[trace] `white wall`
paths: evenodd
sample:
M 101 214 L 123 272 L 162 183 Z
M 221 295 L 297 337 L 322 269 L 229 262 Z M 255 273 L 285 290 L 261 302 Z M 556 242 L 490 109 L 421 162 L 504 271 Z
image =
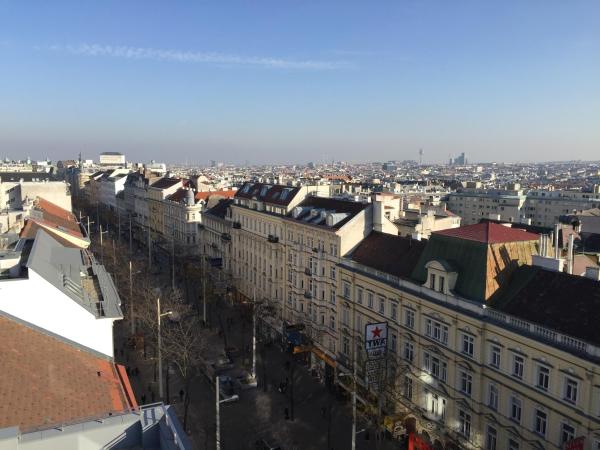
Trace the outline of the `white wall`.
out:
M 9 279 L 0 281 L 0 310 L 39 327 L 109 356 L 113 356 L 113 319 L 97 319 L 89 312 L 29 268 L 29 279 Z

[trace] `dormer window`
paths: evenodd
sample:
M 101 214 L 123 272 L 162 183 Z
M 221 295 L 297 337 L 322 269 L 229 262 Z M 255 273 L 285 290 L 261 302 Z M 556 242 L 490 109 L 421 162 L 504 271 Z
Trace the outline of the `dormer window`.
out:
M 444 260 L 431 260 L 425 266 L 427 273 L 427 281 L 425 286 L 432 290 L 448 295 L 452 294 L 458 275 L 458 273 L 452 264 Z

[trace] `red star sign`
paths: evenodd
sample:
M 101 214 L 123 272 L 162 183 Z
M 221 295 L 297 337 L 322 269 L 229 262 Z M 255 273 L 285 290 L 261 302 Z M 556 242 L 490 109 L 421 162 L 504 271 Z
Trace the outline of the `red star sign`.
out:
M 372 330 L 373 337 L 375 338 L 375 337 L 379 338 L 381 337 L 380 334 L 382 330 L 377 327 L 376 328 Z

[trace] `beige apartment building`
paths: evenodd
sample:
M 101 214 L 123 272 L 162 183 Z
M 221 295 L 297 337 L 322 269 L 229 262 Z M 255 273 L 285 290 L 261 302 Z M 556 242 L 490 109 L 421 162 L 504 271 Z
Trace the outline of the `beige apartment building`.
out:
M 261 319 L 269 324 L 274 335 L 282 335 L 287 327 L 301 328 L 306 339 L 303 349 L 310 352 L 315 366 L 327 372 L 332 381 L 337 351 L 337 267 L 341 255 L 348 252 L 368 234 L 373 226 L 370 204 L 320 197 L 329 193 L 329 186 L 310 186 L 292 187 L 259 183 L 246 183 L 236 194 L 231 208 L 232 232 L 232 271 L 239 300 L 246 301 L 254 299 L 270 308 L 270 314 L 262 314 Z
M 448 195 L 447 202 L 448 209 L 462 217 L 465 225 L 476 223 L 483 219 L 490 219 L 511 222 L 521 222 L 544 227 L 552 227 L 559 221 L 559 217 L 572 214 L 576 211 L 586 210 L 600 207 L 600 186 L 594 186 L 591 192 L 559 190 L 531 190 L 525 193 L 518 184 L 513 184 L 504 189 L 480 189 L 476 187 L 468 187 Z
M 339 273 L 338 339 L 340 343 L 337 372 L 351 373 L 354 361 L 358 362 L 360 400 L 374 402 L 377 396 L 384 398 L 383 414 L 397 424 L 396 432 L 415 431 L 437 448 L 528 449 L 561 449 L 573 439 L 584 437 L 584 449 L 598 449 L 600 444 L 600 334 L 597 326 L 600 286 L 597 280 L 549 271 L 530 265 L 537 250 L 537 235 L 491 223 L 483 223 L 432 234 L 428 242 L 373 232 L 353 251 L 341 260 Z M 387 322 L 388 330 L 386 378 L 377 391 L 366 389 L 364 366 L 365 324 Z M 344 387 L 349 380 L 345 376 L 338 381 Z

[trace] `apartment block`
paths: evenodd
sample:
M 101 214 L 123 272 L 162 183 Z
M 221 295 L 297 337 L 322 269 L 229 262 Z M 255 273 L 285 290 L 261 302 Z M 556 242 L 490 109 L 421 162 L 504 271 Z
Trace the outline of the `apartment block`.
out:
M 354 363 L 358 364 L 360 400 L 374 402 L 379 395 L 384 401 L 383 412 L 404 430 L 419 433 L 426 441 L 449 448 L 517 449 L 562 449 L 566 443 L 583 435 L 586 449 L 595 449 L 600 443 L 600 396 L 598 366 L 600 362 L 600 340 L 594 325 L 600 300 L 600 285 L 597 280 L 555 272 L 529 265 L 536 250 L 536 235 L 496 224 L 483 223 L 442 232 L 434 232 L 428 242 L 373 232 L 355 250 L 344 257 L 340 264 L 340 296 L 338 372 L 350 373 Z M 387 322 L 388 334 L 385 382 L 378 391 L 369 390 L 366 385 L 364 341 L 365 323 Z M 338 381 L 344 387 L 348 381 L 344 378 Z

